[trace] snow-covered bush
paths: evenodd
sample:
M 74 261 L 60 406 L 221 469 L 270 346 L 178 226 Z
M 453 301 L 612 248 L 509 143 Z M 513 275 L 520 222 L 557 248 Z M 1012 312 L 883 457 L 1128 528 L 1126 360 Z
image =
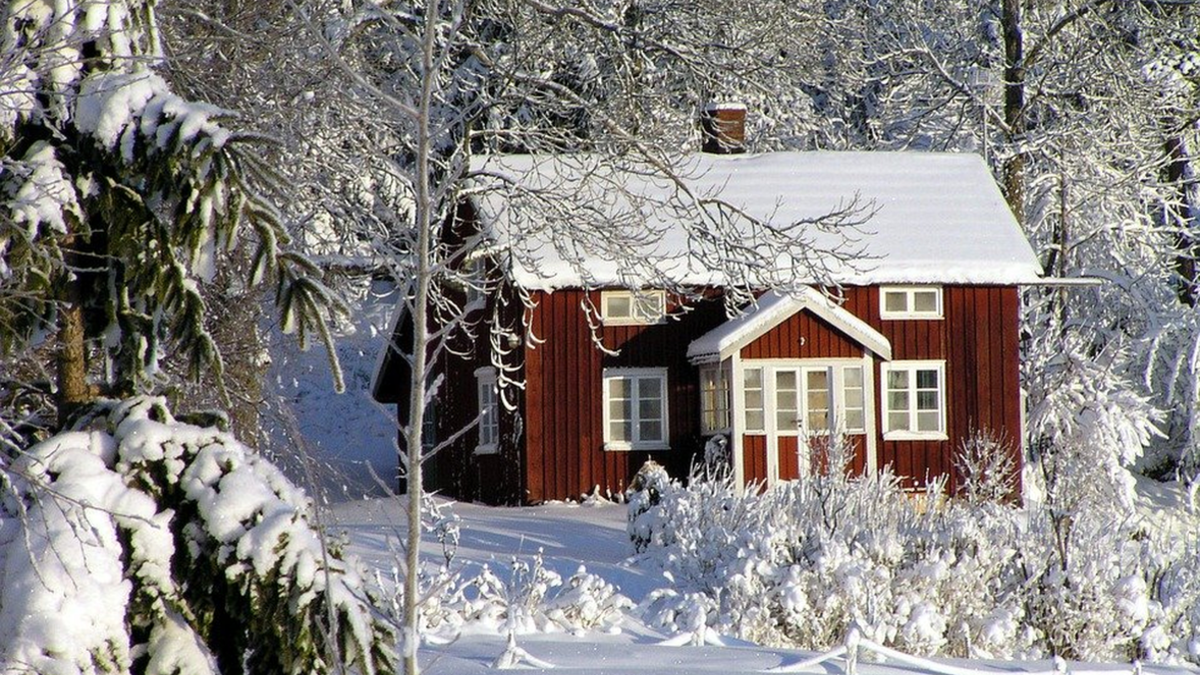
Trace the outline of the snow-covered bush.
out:
M 422 635 L 435 640 L 452 641 L 466 626 L 481 630 L 519 635 L 532 633 L 562 631 L 578 634 L 594 631 L 616 632 L 627 611 L 634 605 L 612 585 L 581 567 L 564 582 L 559 574 L 546 568 L 540 551 L 530 562 L 514 557 L 504 579 L 485 564 L 475 575 L 451 572 L 446 565 L 431 576 L 422 579 L 423 599 L 421 607 Z M 393 619 L 399 625 L 403 607 L 403 586 L 397 569 L 392 584 L 396 591 L 388 605 Z
M 943 499 L 943 485 L 933 485 L 920 501 L 887 472 L 855 478 L 842 469 L 832 446 L 826 470 L 761 491 L 737 489 L 732 477 L 693 475 L 686 484 L 674 481 L 658 488 L 659 503 L 639 514 L 631 507 L 634 531 L 648 533 L 641 562 L 659 566 L 673 585 L 650 594 L 640 607 L 647 624 L 698 639 L 709 631 L 768 644 L 823 650 L 842 643 L 852 625 L 872 640 L 913 654 L 984 658 L 1039 658 L 1051 655 L 1100 660 L 1197 660 L 1196 619 L 1200 614 L 1200 576 L 1194 571 L 1197 552 L 1168 548 L 1130 520 L 1093 512 L 1074 512 L 1072 540 L 1062 541 L 1048 508 L 1027 511 L 1003 499 Z M 1006 482 L 985 483 L 978 495 L 1004 496 Z M 971 451 L 986 455 L 997 448 L 978 447 Z M 987 465 L 985 456 L 971 461 Z
M 393 672 L 395 635 L 375 618 L 358 564 L 324 542 L 309 522 L 309 500 L 276 469 L 226 433 L 176 422 L 161 399 L 137 398 L 113 407 L 101 431 L 64 432 L 19 455 L 4 472 L 0 511 L 0 661 L 36 672 L 77 673 L 323 673 L 349 666 L 365 674 Z

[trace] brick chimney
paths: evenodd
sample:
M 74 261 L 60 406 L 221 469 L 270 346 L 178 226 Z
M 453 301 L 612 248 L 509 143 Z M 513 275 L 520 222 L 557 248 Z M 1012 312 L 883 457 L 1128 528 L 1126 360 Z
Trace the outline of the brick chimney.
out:
M 710 103 L 705 106 L 700 118 L 702 135 L 702 151 L 706 153 L 719 154 L 736 154 L 745 152 L 745 131 L 746 105 L 739 103 Z

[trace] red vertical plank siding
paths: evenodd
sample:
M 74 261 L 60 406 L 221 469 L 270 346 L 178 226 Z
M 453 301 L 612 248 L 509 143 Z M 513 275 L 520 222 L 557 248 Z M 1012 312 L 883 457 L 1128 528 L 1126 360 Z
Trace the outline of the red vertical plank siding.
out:
M 575 498 L 590 491 L 598 484 L 601 490 L 622 491 L 647 458 L 665 464 L 673 475 L 683 476 L 702 447 L 698 426 L 698 392 L 696 368 L 685 359 L 688 343 L 725 320 L 719 302 L 707 303 L 663 325 L 601 327 L 598 333 L 606 348 L 620 352 L 615 356 L 602 353 L 594 343 L 582 302 L 585 296 L 580 289 L 535 294 L 537 334 L 545 343 L 527 349 L 530 453 L 526 466 L 527 502 Z M 668 451 L 604 451 L 602 373 L 605 368 L 667 368 Z M 541 461 L 536 461 L 534 433 L 541 432 Z M 599 305 L 599 292 L 593 293 L 593 302 Z
M 800 477 L 798 452 L 799 446 L 799 438 L 795 436 L 785 436 L 779 438 L 777 455 L 779 478 L 783 480 L 794 480 Z M 765 448 L 765 437 L 761 437 L 763 440 Z
M 596 349 L 581 304 L 582 290 L 534 293 L 536 305 L 529 313 L 533 333 L 545 342 L 524 349 L 526 389 L 520 403 L 525 433 L 513 441 L 521 444 L 496 476 L 489 461 L 471 456 L 475 434 L 437 461 L 450 493 L 491 499 L 514 493 L 527 502 L 575 498 L 599 484 L 602 490 L 621 490 L 647 457 L 666 465 L 673 475 L 682 475 L 703 447 L 699 429 L 697 369 L 685 360 L 689 342 L 725 320 L 719 302 L 708 303 L 663 325 L 600 328 L 600 336 L 608 349 L 620 350 L 616 357 Z M 894 359 L 946 360 L 947 441 L 876 441 L 879 464 L 911 477 L 909 484 L 922 484 L 927 476 L 947 475 L 954 482 L 953 456 L 961 441 L 982 427 L 1003 435 L 1017 449 L 1020 443 L 1018 299 L 1017 288 L 945 286 L 943 320 L 880 320 L 878 287 L 846 287 L 844 307 L 890 340 Z M 619 367 L 667 367 L 670 452 L 616 452 L 603 450 L 602 370 Z M 802 311 L 743 348 L 742 358 L 851 358 L 861 355 L 862 347 L 817 317 Z M 438 401 L 447 432 L 459 418 L 474 419 L 474 356 L 469 368 L 448 368 L 444 401 Z M 768 447 L 764 436 L 744 436 L 746 478 L 765 478 Z M 881 431 L 884 384 L 878 358 L 874 362 L 876 425 Z M 865 456 L 858 452 L 852 468 L 857 472 L 865 469 Z M 507 477 L 519 467 L 519 479 Z M 464 474 L 461 463 L 473 466 Z
M 744 455 L 743 466 L 745 482 L 765 481 L 767 476 L 767 458 L 766 437 L 758 435 L 743 435 L 743 451 Z

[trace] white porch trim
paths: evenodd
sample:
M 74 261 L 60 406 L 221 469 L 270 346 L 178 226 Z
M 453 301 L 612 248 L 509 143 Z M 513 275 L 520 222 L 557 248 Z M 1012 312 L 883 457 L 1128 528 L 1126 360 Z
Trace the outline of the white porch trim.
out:
M 892 353 L 890 341 L 864 321 L 812 288 L 802 287 L 796 295 L 787 295 L 774 291 L 768 291 L 758 298 L 756 305 L 744 314 L 729 320 L 689 343 L 687 356 L 695 364 L 723 361 L 737 353 L 746 345 L 765 334 L 798 312 L 806 309 L 824 320 L 884 360 L 889 362 Z

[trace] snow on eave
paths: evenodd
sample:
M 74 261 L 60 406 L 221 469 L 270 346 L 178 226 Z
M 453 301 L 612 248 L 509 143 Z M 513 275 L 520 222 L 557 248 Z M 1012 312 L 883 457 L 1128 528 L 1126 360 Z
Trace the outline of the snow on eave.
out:
M 787 295 L 774 291 L 769 291 L 761 296 L 753 309 L 718 326 L 690 343 L 687 352 L 688 359 L 695 364 L 724 360 L 800 311 L 807 310 L 826 321 L 884 360 L 891 360 L 892 349 L 888 339 L 859 318 L 814 289 L 803 287 L 796 295 Z

